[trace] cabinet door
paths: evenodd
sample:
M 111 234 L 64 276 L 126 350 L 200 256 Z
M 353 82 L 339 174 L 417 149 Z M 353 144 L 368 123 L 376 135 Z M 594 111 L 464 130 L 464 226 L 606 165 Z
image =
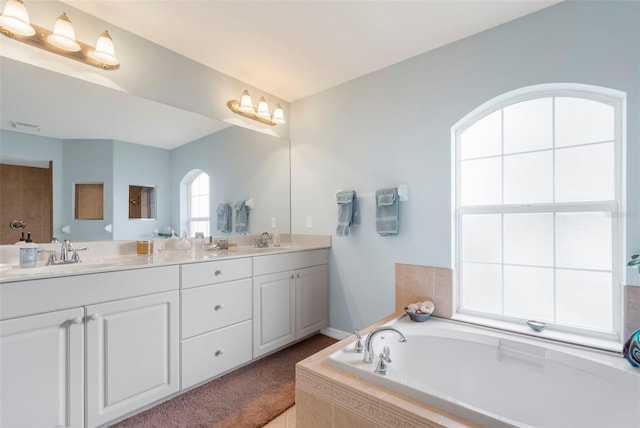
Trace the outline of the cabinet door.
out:
M 254 339 L 253 344 L 254 358 L 284 346 L 295 340 L 295 300 L 294 277 L 293 272 L 282 272 L 282 273 L 253 277 L 253 307 Z
M 115 301 L 97 305 L 87 306 L 87 347 L 86 351 L 87 373 L 87 423 L 89 427 L 100 425 L 154 402 L 179 390 L 179 330 L 178 307 L 179 296 L 177 291 Z
M 73 309 L 13 319 L 0 322 L 0 427 L 82 427 L 84 422 L 83 412 L 84 402 L 84 327 L 82 323 L 83 308 Z
M 299 339 L 328 326 L 328 265 L 321 265 L 296 271 L 295 279 L 296 301 L 296 338 Z

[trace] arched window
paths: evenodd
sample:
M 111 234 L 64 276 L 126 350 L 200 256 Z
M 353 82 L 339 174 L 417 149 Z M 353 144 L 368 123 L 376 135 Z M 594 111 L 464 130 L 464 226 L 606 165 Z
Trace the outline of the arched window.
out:
M 455 237 L 458 313 L 523 325 L 526 320 L 542 321 L 551 329 L 616 339 L 620 324 L 619 283 L 623 262 L 620 257 L 623 225 L 619 215 L 622 209 L 623 108 L 625 96 L 622 92 L 584 85 L 541 85 L 513 91 L 484 104 L 453 127 L 456 213 Z
M 192 237 L 198 232 L 202 232 L 206 236 L 210 236 L 210 180 L 208 174 L 201 171 L 194 171 L 187 175 L 183 181 L 186 187 L 186 226 L 188 230 L 188 235 Z

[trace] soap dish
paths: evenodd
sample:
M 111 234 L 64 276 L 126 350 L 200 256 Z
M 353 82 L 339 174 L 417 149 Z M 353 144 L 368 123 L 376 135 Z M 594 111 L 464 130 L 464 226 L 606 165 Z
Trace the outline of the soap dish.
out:
M 432 314 L 430 313 L 422 313 L 412 312 L 408 310 L 405 307 L 405 311 L 411 320 L 417 322 L 422 322 L 426 321 L 430 318 Z

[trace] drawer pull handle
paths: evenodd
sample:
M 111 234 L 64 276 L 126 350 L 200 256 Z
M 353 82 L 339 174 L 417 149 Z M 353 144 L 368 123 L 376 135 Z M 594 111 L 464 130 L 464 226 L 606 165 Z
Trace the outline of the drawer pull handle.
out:
M 99 317 L 99 315 L 97 314 L 92 314 L 88 316 L 89 320 L 93 320 L 94 321 L 98 319 Z
M 71 325 L 72 324 L 78 324 L 82 323 L 82 318 L 80 317 L 76 317 L 70 320 Z
M 214 309 L 216 311 L 222 310 L 223 309 L 223 305 L 221 304 L 219 304 L 215 306 Z
M 224 354 L 224 350 L 222 349 L 220 349 L 216 351 L 214 355 L 217 357 L 218 356 L 220 356 Z
M 219 276 L 222 275 L 222 271 L 220 270 L 215 270 L 214 274 L 215 276 Z

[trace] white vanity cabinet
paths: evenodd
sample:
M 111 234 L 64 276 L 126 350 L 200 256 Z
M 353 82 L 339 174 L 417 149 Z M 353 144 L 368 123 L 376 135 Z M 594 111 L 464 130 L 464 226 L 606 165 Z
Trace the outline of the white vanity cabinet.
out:
M 92 427 L 104 424 L 179 391 L 179 351 L 178 342 L 179 320 L 178 315 L 179 293 L 175 291 L 93 305 L 86 307 L 86 382 L 87 426 Z
M 252 271 L 251 257 L 181 265 L 181 378 L 182 390 L 191 387 L 248 362 L 252 359 L 252 314 L 251 281 Z
M 0 284 L 2 308 L 0 326 L 1 349 L 0 396 L 1 427 L 35 426 L 42 427 L 75 426 L 100 426 L 179 391 L 179 291 L 179 271 L 177 265 L 112 272 L 58 277 Z
M 281 348 L 294 341 L 328 326 L 328 250 L 313 250 L 291 253 L 254 257 L 253 300 L 253 344 L 254 358 Z
M 0 427 L 81 427 L 84 423 L 84 339 L 83 308 L 72 309 L 0 321 Z

